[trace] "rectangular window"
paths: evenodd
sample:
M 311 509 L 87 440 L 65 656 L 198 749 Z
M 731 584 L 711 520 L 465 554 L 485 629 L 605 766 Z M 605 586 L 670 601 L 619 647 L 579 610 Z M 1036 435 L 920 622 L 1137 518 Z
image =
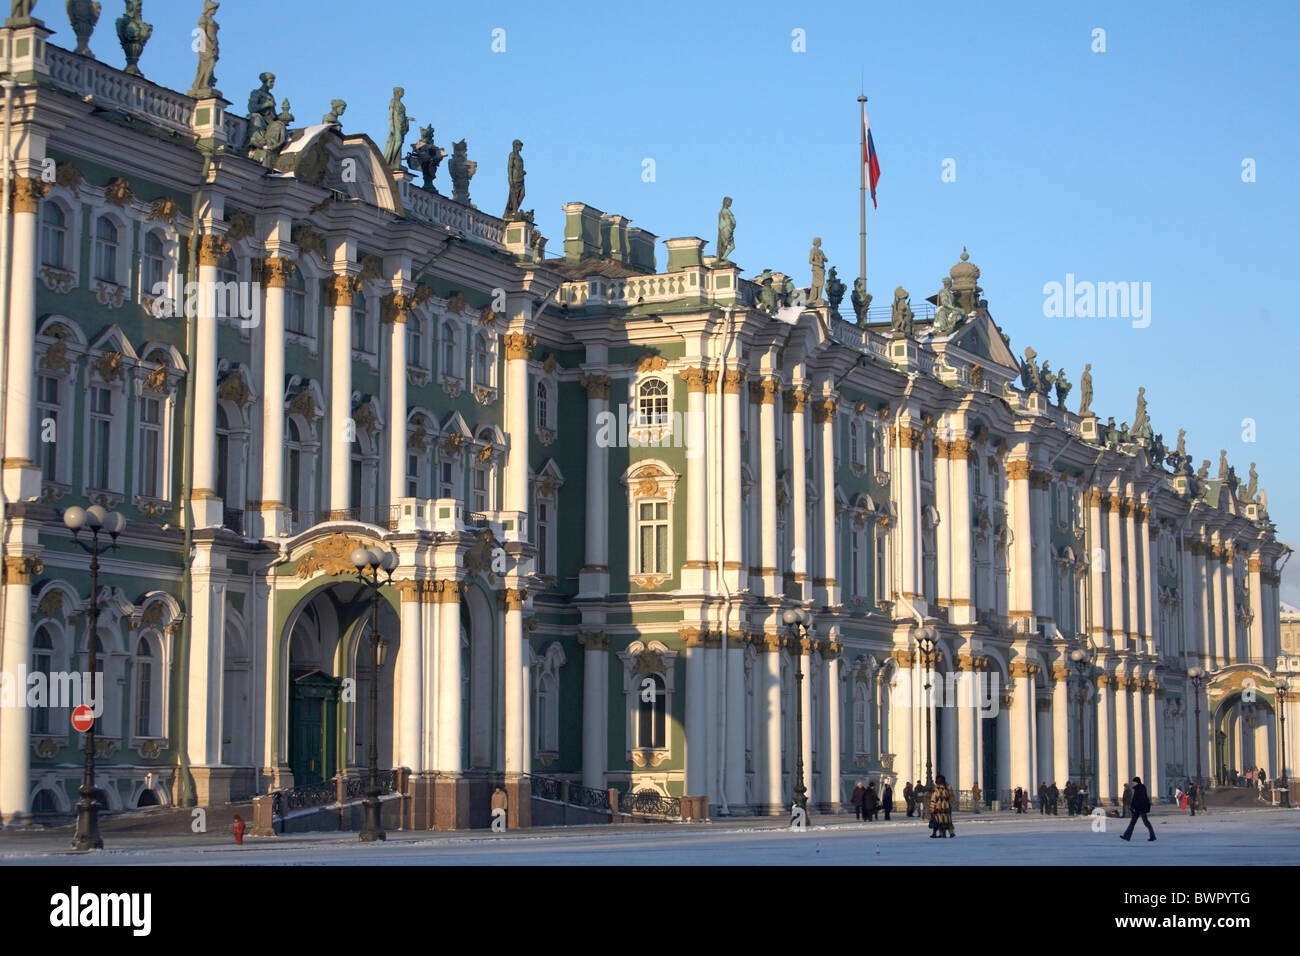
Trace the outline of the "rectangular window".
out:
M 110 462 L 113 406 L 113 394 L 110 390 L 101 388 L 92 388 L 90 406 L 91 413 L 90 456 L 90 486 L 98 490 L 109 490 Z
M 419 482 L 420 460 L 418 455 L 408 455 L 407 476 L 407 497 L 415 498 L 419 497 Z
M 359 513 L 362 501 L 362 484 L 363 472 L 362 461 L 354 456 L 351 461 L 351 474 L 350 505 L 353 510 Z
M 668 527 L 666 502 L 644 502 L 639 505 L 639 547 L 640 559 L 639 574 L 666 574 L 668 563 L 667 543 Z
M 141 411 L 140 494 L 153 499 L 159 497 L 160 447 L 160 403 L 157 399 L 141 399 Z
M 550 526 L 550 521 L 548 505 L 544 503 L 537 503 L 537 531 L 536 535 L 537 563 L 537 570 L 539 574 L 545 575 L 549 573 L 548 539 Z
M 137 707 L 137 716 L 136 737 L 142 737 L 151 736 L 152 666 L 151 662 L 140 660 L 136 665 L 139 669 Z
M 487 511 L 489 503 L 487 470 L 483 468 L 475 468 L 473 472 L 473 511 L 481 513 Z
M 454 463 L 445 461 L 440 463 L 440 497 L 445 498 L 457 498 L 459 497 L 454 478 Z
M 57 481 L 57 436 L 59 401 L 59 381 L 52 376 L 40 375 L 37 382 L 38 419 L 37 427 L 41 442 L 40 458 L 43 478 L 48 481 Z M 47 431 L 46 422 L 53 423 L 49 434 L 52 440 L 46 440 Z

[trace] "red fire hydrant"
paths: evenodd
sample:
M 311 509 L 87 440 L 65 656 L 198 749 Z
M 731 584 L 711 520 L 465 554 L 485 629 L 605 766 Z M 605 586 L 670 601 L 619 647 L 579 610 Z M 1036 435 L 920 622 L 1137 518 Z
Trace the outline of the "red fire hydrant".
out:
M 246 829 L 246 824 L 237 813 L 234 817 L 234 822 L 232 827 L 232 831 L 234 835 L 236 844 L 242 846 L 244 834 Z

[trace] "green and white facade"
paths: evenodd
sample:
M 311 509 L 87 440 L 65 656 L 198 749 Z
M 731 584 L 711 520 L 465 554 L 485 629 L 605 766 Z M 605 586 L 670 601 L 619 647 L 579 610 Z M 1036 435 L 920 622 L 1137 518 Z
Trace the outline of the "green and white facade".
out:
M 566 205 L 562 256 L 527 221 L 504 221 L 429 191 L 386 167 L 371 138 L 326 125 L 297 129 L 273 172 L 246 158 L 247 122 L 219 99 L 195 100 L 48 43 L 49 30 L 36 23 L 0 30 L 13 87 L 3 112 L 10 192 L 5 261 L 2 671 L 9 675 L 86 669 L 89 562 L 60 520 L 66 506 L 101 503 L 129 519 L 118 548 L 101 560 L 99 638 L 108 697 L 99 735 L 98 780 L 112 807 L 221 802 L 358 771 L 366 765 L 369 605 L 348 558 L 357 545 L 391 547 L 402 559 L 378 617 L 390 650 L 380 678 L 380 766 L 407 768 L 423 825 L 464 826 L 480 819 L 491 786 L 525 795 L 529 773 L 605 788 L 708 797 L 712 814 L 784 813 L 800 747 L 812 805 L 838 809 L 860 778 L 921 779 L 927 758 L 962 791 L 977 781 L 990 796 L 1084 775 L 1105 800 L 1137 773 L 1160 793 L 1197 770 L 1193 664 L 1210 672 L 1200 698 L 1203 775 L 1254 765 L 1279 773 L 1276 678 L 1300 668 L 1281 648 L 1277 565 L 1284 551 L 1261 504 L 1241 501 L 1229 483 L 1172 474 L 1140 444 L 1104 447 L 1096 424 L 1017 386 L 1020 368 L 981 296 L 978 269 L 964 256 L 950 271 L 966 318 L 946 337 L 921 320 L 910 337 L 844 321 L 823 302 L 774 315 L 758 306 L 755 284 L 692 237 L 669 239 L 660 272 L 656 236 L 582 202 Z M 0 706 L 0 823 L 71 811 L 81 773 L 81 741 L 64 712 Z M 938 629 L 937 684 L 964 688 L 932 701 L 929 748 L 918 624 Z M 797 641 L 780 620 L 795 605 L 813 611 L 813 633 Z M 186 283 L 232 293 L 224 306 L 205 293 L 186 314 Z M 796 664 L 802 673 L 802 740 L 796 739 Z

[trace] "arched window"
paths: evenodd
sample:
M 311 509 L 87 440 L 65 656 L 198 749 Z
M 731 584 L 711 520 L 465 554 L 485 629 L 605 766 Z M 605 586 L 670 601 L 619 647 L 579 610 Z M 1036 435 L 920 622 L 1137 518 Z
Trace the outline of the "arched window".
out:
M 536 428 L 546 430 L 549 426 L 549 390 L 546 382 L 538 381 L 536 392 Z
M 422 346 L 422 327 L 420 319 L 413 315 L 409 315 L 406 321 L 407 349 L 407 359 L 408 365 L 421 369 L 425 368 Z
M 850 447 L 849 452 L 850 463 L 855 466 L 861 464 L 860 455 L 859 428 L 857 422 L 851 420 L 849 427 L 849 443 Z
M 640 384 L 638 391 L 638 424 L 643 426 L 663 424 L 667 422 L 668 412 L 668 385 L 662 379 L 652 378 Z
M 60 206 L 53 202 L 46 202 L 43 207 L 42 218 L 41 261 L 43 265 L 58 269 L 66 268 L 67 227 L 65 214 Z
M 354 351 L 366 353 L 370 351 L 369 345 L 368 322 L 368 305 L 364 294 L 358 290 L 353 296 L 352 311 L 352 347 Z
M 481 332 L 475 336 L 474 345 L 474 363 L 475 385 L 481 387 L 491 387 L 491 358 L 486 335 Z
M 54 644 L 48 627 L 42 625 L 34 635 L 33 642 L 31 673 L 43 675 L 46 697 L 45 706 L 35 708 L 32 713 L 30 732 L 34 734 L 45 734 L 50 732 L 50 714 L 55 702 L 51 696 L 51 675 L 54 657 Z
M 441 350 L 442 372 L 443 376 L 459 377 L 456 358 L 457 345 L 455 329 L 450 321 L 443 323 L 441 331 Z
M 110 283 L 117 284 L 117 265 L 119 234 L 117 226 L 108 217 L 102 216 L 97 220 L 95 248 L 95 278 Z
M 865 755 L 869 753 L 868 717 L 869 711 L 869 689 L 867 685 L 857 680 L 854 684 L 853 707 L 853 731 L 854 751 L 855 755 Z
M 536 505 L 537 518 L 535 531 L 537 552 L 536 569 L 537 573 L 544 576 L 551 573 L 550 533 L 552 528 L 551 505 L 546 500 L 539 500 Z
M 536 750 L 540 753 L 555 753 L 558 749 L 558 690 L 555 677 L 551 673 L 542 672 L 537 683 L 537 717 Z
M 285 302 L 285 325 L 286 331 L 302 335 L 308 334 L 306 319 L 307 314 L 306 293 L 306 282 L 301 269 L 295 267 L 287 278 L 285 286 L 286 295 Z
M 654 673 L 639 677 L 637 689 L 636 740 L 638 749 L 664 749 L 666 745 L 666 709 L 667 697 L 664 679 L 661 675 Z
M 141 290 L 143 295 L 160 296 L 165 295 L 167 290 L 167 258 L 162 240 L 157 232 L 148 232 L 145 238 L 141 280 Z
M 156 691 L 155 682 L 157 676 L 155 656 L 148 637 L 141 637 L 137 644 L 134 665 L 135 682 L 136 686 L 135 701 L 136 709 L 135 736 L 141 738 L 156 736 L 154 722 L 154 708 Z

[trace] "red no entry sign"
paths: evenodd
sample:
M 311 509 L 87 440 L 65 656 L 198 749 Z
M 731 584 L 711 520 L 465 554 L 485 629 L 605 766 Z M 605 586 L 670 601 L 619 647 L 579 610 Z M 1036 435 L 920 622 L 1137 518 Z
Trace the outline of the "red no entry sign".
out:
M 81 705 L 74 709 L 71 718 L 72 727 L 79 732 L 84 732 L 90 729 L 93 723 L 94 718 L 92 709 L 86 705 Z

